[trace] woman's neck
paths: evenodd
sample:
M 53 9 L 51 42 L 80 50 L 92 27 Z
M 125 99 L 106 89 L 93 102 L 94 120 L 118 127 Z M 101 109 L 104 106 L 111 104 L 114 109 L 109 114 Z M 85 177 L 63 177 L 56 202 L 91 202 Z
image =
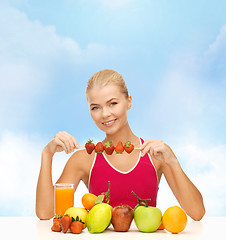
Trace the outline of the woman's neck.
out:
M 106 136 L 104 140 L 103 139 L 103 143 L 106 143 L 107 141 L 111 141 L 115 147 L 120 140 L 123 144 L 129 141 L 135 145 L 139 145 L 139 139 L 132 131 L 128 123 L 127 125 L 123 127 L 124 128 L 114 134 L 106 134 Z

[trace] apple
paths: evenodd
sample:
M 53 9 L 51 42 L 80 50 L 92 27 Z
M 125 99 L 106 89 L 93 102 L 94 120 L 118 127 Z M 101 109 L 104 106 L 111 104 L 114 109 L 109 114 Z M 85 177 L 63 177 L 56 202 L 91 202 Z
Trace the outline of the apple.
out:
M 137 227 L 140 231 L 145 232 L 153 232 L 157 230 L 161 223 L 162 217 L 162 213 L 160 209 L 155 207 L 148 206 L 147 201 L 149 201 L 152 199 L 141 199 L 133 190 L 132 193 L 137 199 L 138 201 L 138 203 L 134 209 L 134 220 Z
M 131 223 L 133 219 L 133 209 L 128 205 L 119 205 L 121 206 L 117 206 L 112 209 L 112 217 L 111 222 L 115 230 L 115 231 L 120 232 L 125 232 L 129 230 Z
M 137 227 L 140 231 L 145 232 L 153 232 L 157 230 L 161 223 L 162 215 L 161 211 L 159 208 L 148 206 L 139 206 L 135 209 L 134 214 L 134 220 Z

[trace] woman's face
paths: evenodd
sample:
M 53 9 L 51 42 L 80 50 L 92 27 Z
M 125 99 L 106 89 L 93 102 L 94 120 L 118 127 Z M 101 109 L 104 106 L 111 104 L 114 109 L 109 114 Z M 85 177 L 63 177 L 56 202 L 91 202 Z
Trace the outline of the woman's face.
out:
M 127 124 L 127 111 L 130 109 L 132 100 L 130 95 L 127 99 L 125 96 L 120 90 L 119 86 L 115 85 L 108 85 L 104 87 L 99 87 L 91 89 L 87 94 L 87 98 L 89 106 L 91 116 L 93 120 L 99 129 L 103 131 L 107 134 L 113 134 L 115 133 Z

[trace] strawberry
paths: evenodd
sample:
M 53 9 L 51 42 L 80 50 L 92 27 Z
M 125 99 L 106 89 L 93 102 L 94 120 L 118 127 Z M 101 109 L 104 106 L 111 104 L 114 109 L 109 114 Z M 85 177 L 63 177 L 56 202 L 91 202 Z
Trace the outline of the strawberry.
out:
M 115 148 L 113 144 L 111 143 L 113 142 L 108 142 L 110 141 L 106 142 L 104 145 L 104 149 L 105 151 L 108 155 L 112 155 L 113 152 Z
M 88 154 L 91 154 L 95 148 L 95 144 L 91 141 L 94 141 L 89 139 L 85 145 L 86 150 Z
M 115 148 L 115 150 L 117 154 L 121 154 L 124 150 L 124 149 L 123 145 L 121 141 L 119 141 Z
M 124 148 L 127 153 L 131 153 L 134 149 L 134 145 L 130 143 L 132 142 L 128 141 L 127 141 L 124 146 Z
M 98 153 L 102 153 L 104 151 L 104 147 L 102 143 L 100 142 L 98 142 L 95 147 L 95 152 Z
M 78 216 L 77 216 L 75 221 L 73 221 L 70 227 L 71 232 L 77 234 L 81 233 L 82 229 L 83 231 L 83 226 L 84 222 L 82 222 L 80 218 L 80 221 Z
M 59 222 L 60 220 L 60 218 L 56 216 L 56 217 L 53 218 L 53 227 L 52 225 L 51 230 L 57 232 L 61 232 L 61 230 L 62 230 Z
M 61 227 L 63 232 L 66 233 L 68 230 L 71 224 L 72 220 L 72 218 L 70 216 L 66 215 L 64 215 L 60 220 L 60 225 Z

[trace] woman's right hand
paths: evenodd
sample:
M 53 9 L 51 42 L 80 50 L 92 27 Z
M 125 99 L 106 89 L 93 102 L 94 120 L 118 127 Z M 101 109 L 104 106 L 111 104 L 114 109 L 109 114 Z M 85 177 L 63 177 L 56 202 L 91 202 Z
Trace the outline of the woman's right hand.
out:
M 75 151 L 73 150 L 76 149 L 80 148 L 79 144 L 78 143 L 74 137 L 68 133 L 64 131 L 62 132 L 58 132 L 54 137 L 45 147 L 43 151 L 45 151 L 53 155 L 56 153 L 54 152 L 60 152 L 64 151 L 68 154 Z

